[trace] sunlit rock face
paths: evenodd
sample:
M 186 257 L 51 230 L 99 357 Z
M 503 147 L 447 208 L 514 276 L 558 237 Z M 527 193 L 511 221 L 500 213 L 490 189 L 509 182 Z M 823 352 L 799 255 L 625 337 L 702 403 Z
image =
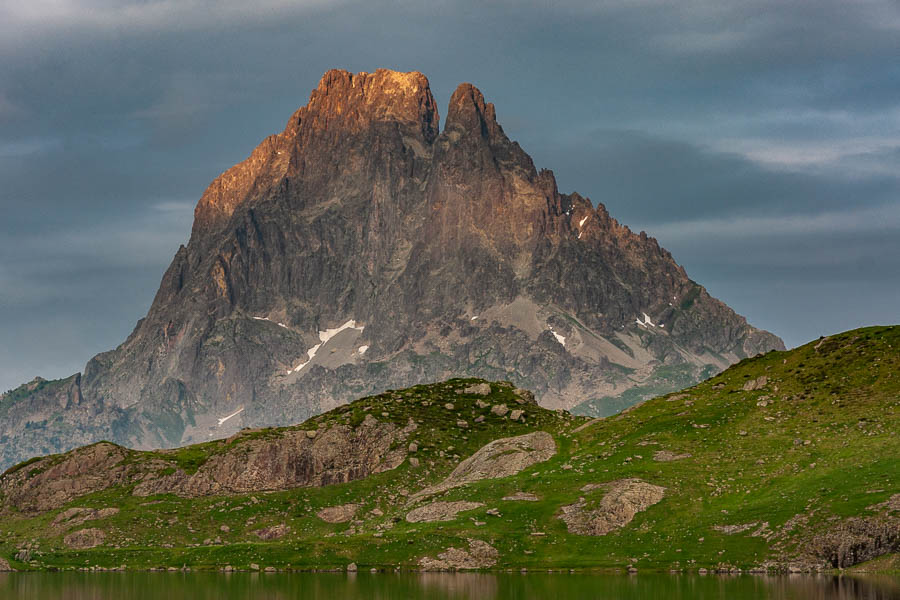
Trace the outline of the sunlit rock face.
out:
M 11 395 L 0 407 L 9 416 L 0 423 L 2 464 L 104 438 L 139 448 L 167 447 L 227 436 L 243 427 L 293 423 L 364 394 L 462 375 L 508 380 L 535 391 L 544 406 L 610 411 L 638 398 L 621 394 L 636 386 L 653 391 L 683 386 L 744 357 L 783 345 L 777 337 L 754 328 L 694 282 L 653 238 L 633 232 L 583 196 L 559 193 L 552 171 L 538 170 L 521 147 L 506 137 L 493 107 L 472 84 L 461 84 L 452 96 L 443 128 L 425 75 L 384 70 L 355 74 L 337 70 L 326 72 L 307 104 L 292 115 L 283 131 L 264 140 L 245 161 L 227 170 L 211 184 L 197 204 L 191 240 L 177 251 L 149 311 L 121 346 L 91 359 L 81 378 Z

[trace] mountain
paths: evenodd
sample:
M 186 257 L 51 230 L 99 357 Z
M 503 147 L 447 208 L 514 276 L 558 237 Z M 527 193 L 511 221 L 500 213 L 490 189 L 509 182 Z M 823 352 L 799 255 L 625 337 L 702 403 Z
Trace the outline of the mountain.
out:
M 612 418 L 591 419 L 538 407 L 531 394 L 508 383 L 461 379 L 387 392 L 350 403 L 290 428 L 244 430 L 229 438 L 173 450 L 140 452 L 105 442 L 21 464 L 0 476 L 0 563 L 19 569 L 84 567 L 280 569 L 619 568 L 646 570 L 819 570 L 854 567 L 897 571 L 900 559 L 900 326 L 862 329 L 817 340 L 790 352 L 775 351 L 745 360 L 697 386 L 648 401 Z
M 0 464 L 105 438 L 135 448 L 168 447 L 232 435 L 242 427 L 293 423 L 369 393 L 462 375 L 508 380 L 533 390 L 543 406 L 609 414 L 640 398 L 691 384 L 745 357 L 784 346 L 776 336 L 754 328 L 694 281 L 653 238 L 633 232 L 579 194 L 560 194 L 551 171 L 536 169 L 528 155 L 502 131 L 492 105 L 470 84 L 461 84 L 451 97 L 443 130 L 427 79 L 421 74 L 384 71 L 354 74 L 337 70 L 326 73 L 306 104 L 291 116 L 283 132 L 266 138 L 246 159 L 214 180 L 197 204 L 190 242 L 176 252 L 149 311 L 121 346 L 92 358 L 81 375 L 55 382 L 37 380 L 0 398 Z

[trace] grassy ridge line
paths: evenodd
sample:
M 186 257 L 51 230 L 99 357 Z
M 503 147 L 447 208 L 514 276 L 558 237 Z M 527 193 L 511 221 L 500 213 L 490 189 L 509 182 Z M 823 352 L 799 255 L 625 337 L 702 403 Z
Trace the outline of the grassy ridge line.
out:
M 368 412 L 380 419 L 421 419 L 419 456 L 426 468 L 413 470 L 407 462 L 392 471 L 347 484 L 263 494 L 193 499 L 175 497 L 135 498 L 123 487 L 76 500 L 71 506 L 120 507 L 119 515 L 87 524 L 107 531 L 107 545 L 89 550 L 70 551 L 49 525 L 59 510 L 41 516 L 5 519 L 0 526 L 0 556 L 12 557 L 33 538 L 39 540 L 32 564 L 10 560 L 18 568 L 129 567 L 249 568 L 251 564 L 281 568 L 341 568 L 352 561 L 366 567 L 414 567 L 418 560 L 475 538 L 490 542 L 500 553 L 498 568 L 613 568 L 634 565 L 641 569 L 750 568 L 803 556 L 812 538 L 852 517 L 876 514 L 874 507 L 900 492 L 900 327 L 860 329 L 813 342 L 795 350 L 748 359 L 696 387 L 647 402 L 627 412 L 572 432 L 586 420 L 568 418 L 530 405 L 525 425 L 496 418 L 465 432 L 454 425 L 458 416 L 442 407 L 449 400 L 470 413 L 491 414 L 456 393 L 456 388 L 475 380 L 459 380 L 393 392 L 358 401 L 296 427 L 314 427 L 322 419 L 354 420 Z M 475 500 L 486 504 L 449 522 L 408 524 L 404 519 L 406 494 L 441 480 L 458 462 L 489 440 L 539 429 L 553 433 L 560 450 L 554 458 L 506 479 L 480 482 L 445 493 L 440 500 Z M 557 517 L 561 507 L 583 497 L 582 485 L 635 477 L 666 488 L 664 501 L 637 515 L 628 526 L 601 537 L 571 535 Z M 348 502 L 361 503 L 358 523 L 327 524 L 314 515 L 321 508 Z M 234 440 L 160 453 L 186 469 Z M 256 528 L 283 523 L 291 528 L 290 535 L 276 542 L 260 542 L 250 532 Z M 501 499 L 519 490 L 539 495 L 539 502 L 509 502 Z M 691 457 L 666 463 L 653 460 L 659 451 Z M 489 402 L 499 403 L 507 392 L 495 383 Z M 748 527 L 739 533 L 727 533 L 722 526 Z M 897 565 L 890 555 L 875 562 Z M 251 435 L 278 435 L 275 429 Z M 488 508 L 496 508 L 501 516 L 488 515 Z

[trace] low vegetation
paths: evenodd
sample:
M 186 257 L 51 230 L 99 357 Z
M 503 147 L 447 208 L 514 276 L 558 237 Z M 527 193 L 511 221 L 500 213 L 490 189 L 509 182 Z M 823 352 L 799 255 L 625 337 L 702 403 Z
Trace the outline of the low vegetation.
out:
M 14 569 L 266 569 L 439 568 L 710 570 L 867 568 L 896 571 L 900 527 L 900 327 L 874 327 L 828 337 L 787 352 L 772 352 L 744 361 L 693 388 L 655 398 L 607 419 L 591 419 L 543 409 L 530 402 L 530 395 L 506 383 L 461 378 L 361 399 L 291 428 L 247 431 L 229 439 L 171 451 L 139 452 L 122 449 L 122 461 L 141 468 L 194 473 L 214 457 L 260 441 L 286 439 L 286 432 L 361 426 L 368 419 L 413 429 L 397 447 L 406 454 L 399 466 L 345 483 L 222 496 L 134 495 L 135 481 L 80 496 L 45 512 L 22 512 L 4 498 L 0 517 L 0 556 Z M 555 450 L 507 440 L 494 454 L 478 456 L 477 470 L 463 464 L 464 485 L 439 486 L 464 460 L 498 438 L 517 438 L 538 430 L 552 435 Z M 0 479 L 37 475 L 48 467 L 40 459 L 14 468 Z M 44 459 L 58 464 L 66 454 Z M 426 487 L 439 492 L 418 495 Z

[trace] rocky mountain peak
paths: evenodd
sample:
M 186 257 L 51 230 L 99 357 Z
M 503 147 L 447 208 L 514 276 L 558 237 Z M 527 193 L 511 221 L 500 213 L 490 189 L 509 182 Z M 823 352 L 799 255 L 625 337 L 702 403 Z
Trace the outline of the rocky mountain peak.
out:
M 418 72 L 399 72 L 386 69 L 355 74 L 334 68 L 325 73 L 306 104 L 292 115 L 282 133 L 267 137 L 246 160 L 230 168 L 210 184 L 196 207 L 192 239 L 200 238 L 224 224 L 238 206 L 262 195 L 278 185 L 284 178 L 307 179 L 314 187 L 341 175 L 339 170 L 355 163 L 358 169 L 369 152 L 396 145 L 397 140 L 417 156 L 429 156 L 432 144 L 439 134 L 439 113 L 426 76 Z
M 197 204 L 191 241 L 177 251 L 147 315 L 120 347 L 92 358 L 81 377 L 46 383 L 10 395 L 0 432 L 7 445 L 0 459 L 20 458 L 34 448 L 51 453 L 101 438 L 147 449 L 227 436 L 245 426 L 290 424 L 367 393 L 460 376 L 504 379 L 535 390 L 543 406 L 569 408 L 586 401 L 597 412 L 609 412 L 641 397 L 634 388 L 656 392 L 688 385 L 747 356 L 783 346 L 779 338 L 756 329 L 698 285 L 652 237 L 632 232 L 582 195 L 560 193 L 551 170 L 538 170 L 523 149 L 503 132 L 494 107 L 473 84 L 461 84 L 452 95 L 443 132 L 427 77 L 381 69 L 369 74 L 329 70 L 281 132 L 264 139 L 246 159 L 214 179 Z
M 480 134 L 489 139 L 495 139 L 504 133 L 497 122 L 495 109 L 493 103 L 486 103 L 480 90 L 470 83 L 462 83 L 456 89 L 450 99 L 446 124 L 446 130 L 457 129 Z
M 303 119 L 311 119 L 313 129 L 361 130 L 380 122 L 398 122 L 419 129 L 422 139 L 430 144 L 439 134 L 439 115 L 427 78 L 419 72 L 399 72 L 386 69 L 379 69 L 373 73 L 362 72 L 355 74 L 334 68 L 324 74 L 317 87 L 312 93 L 308 105 L 298 114 L 301 128 Z

